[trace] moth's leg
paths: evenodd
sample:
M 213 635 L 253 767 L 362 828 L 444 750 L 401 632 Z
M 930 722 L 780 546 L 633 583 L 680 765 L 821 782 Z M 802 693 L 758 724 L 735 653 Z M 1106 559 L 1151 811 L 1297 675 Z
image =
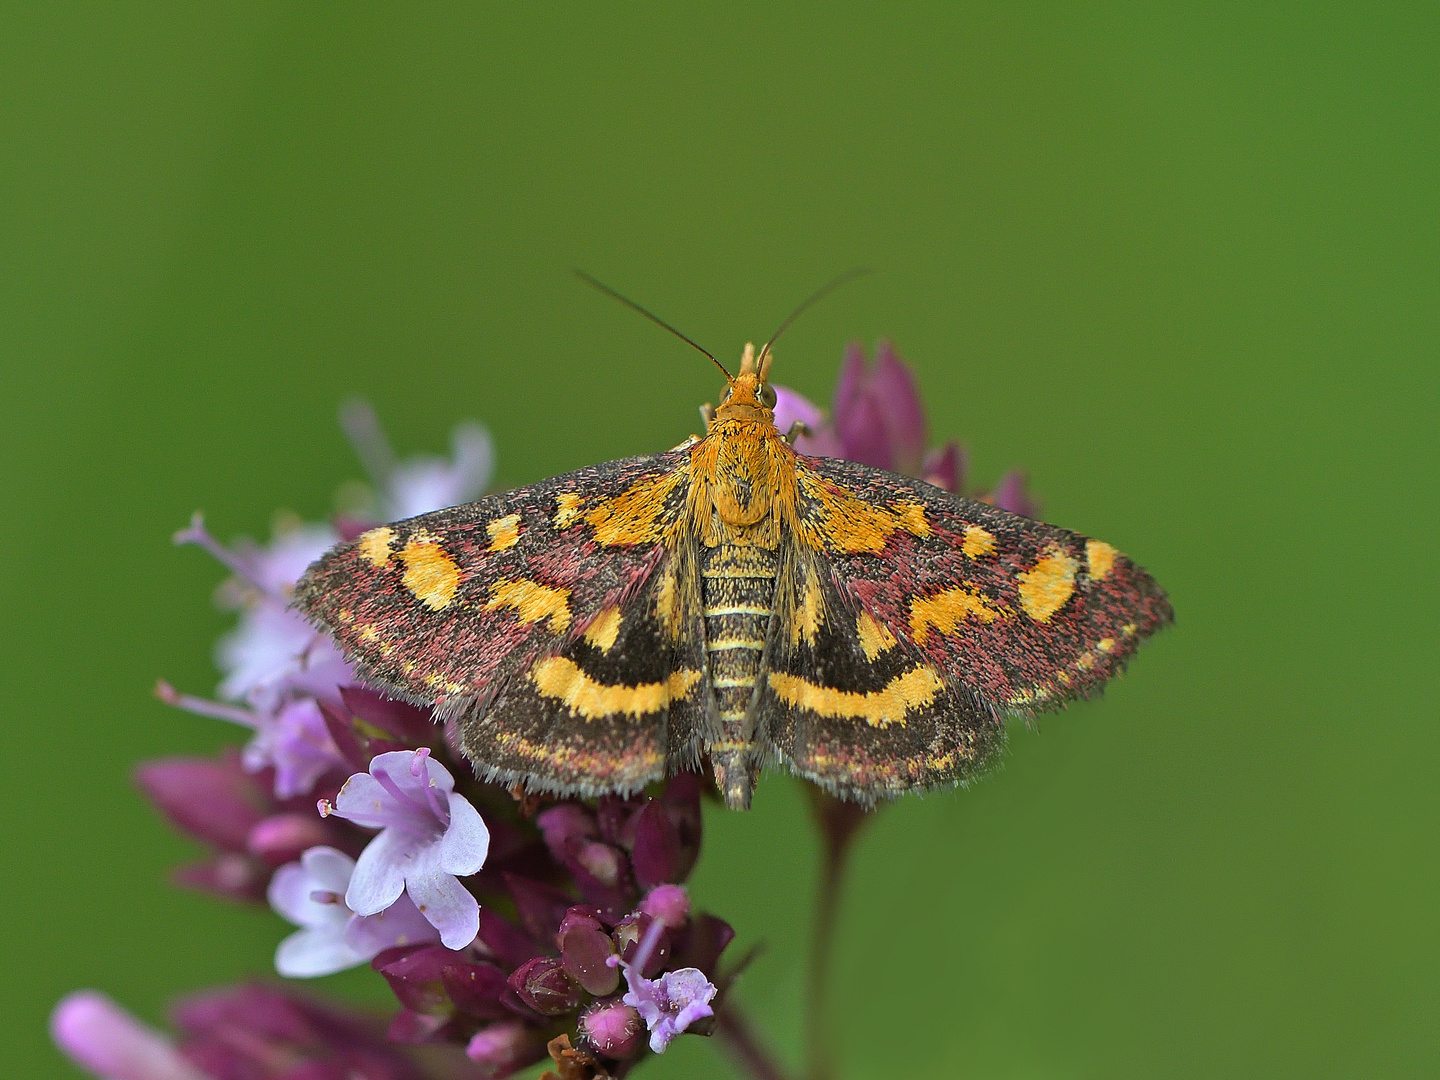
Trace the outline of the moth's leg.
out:
M 699 407 L 699 413 L 708 433 L 710 427 L 713 422 L 715 414 L 715 408 L 708 402 Z
M 691 434 L 681 443 L 672 448 L 670 452 L 674 452 L 687 449 L 693 446 L 700 441 L 700 436 Z
M 793 422 L 784 438 L 787 443 L 793 446 L 797 437 L 802 435 L 807 436 L 812 434 L 811 429 L 803 421 L 797 420 Z

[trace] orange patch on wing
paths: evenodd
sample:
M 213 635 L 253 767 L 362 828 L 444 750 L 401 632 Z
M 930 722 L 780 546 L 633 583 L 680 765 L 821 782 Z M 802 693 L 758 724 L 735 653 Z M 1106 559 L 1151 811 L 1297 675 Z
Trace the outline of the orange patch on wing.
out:
M 458 565 L 446 554 L 437 538 L 423 532 L 417 532 L 409 538 L 399 555 L 405 566 L 402 582 L 415 597 L 432 610 L 441 610 L 452 601 L 459 585 L 461 575 Z
M 665 681 L 634 686 L 601 684 L 595 681 L 567 657 L 553 656 L 539 661 L 531 668 L 530 678 L 542 695 L 560 701 L 572 711 L 588 720 L 602 719 L 621 714 L 637 718 L 660 711 L 674 701 L 683 700 L 700 677 L 700 672 L 688 669 L 672 672 Z
M 1114 547 L 1102 541 L 1092 539 L 1086 542 L 1086 559 L 1089 577 L 1093 581 L 1103 580 L 1112 570 L 1115 560 L 1119 553 Z
M 979 525 L 967 525 L 964 532 L 962 551 L 965 555 L 973 559 L 994 553 L 996 549 L 996 541 L 994 535 Z
M 486 528 L 491 540 L 488 550 L 492 552 L 503 551 L 515 545 L 518 541 L 520 533 L 520 515 L 516 512 L 491 521 L 487 524 Z
M 862 612 L 857 619 L 856 628 L 861 647 L 867 659 L 874 661 L 883 653 L 897 644 L 896 636 L 885 626 L 875 621 L 868 612 Z
M 564 493 L 557 497 L 557 508 L 552 520 L 554 525 L 560 529 L 567 528 L 580 518 L 580 508 L 583 503 L 583 497 L 576 493 Z
M 612 606 L 601 612 L 586 629 L 583 635 L 585 640 L 607 654 L 614 645 L 622 623 L 622 617 L 618 606 Z
M 358 538 L 356 548 L 360 555 L 377 568 L 382 568 L 387 565 L 391 554 L 390 546 L 396 534 L 390 526 L 382 526 L 367 531 Z
M 919 664 L 894 678 L 880 690 L 866 693 L 844 691 L 815 684 L 793 674 L 773 672 L 769 675 L 769 685 L 780 700 L 789 706 L 807 709 L 823 717 L 862 720 L 874 728 L 905 723 L 906 713 L 929 705 L 944 688 L 944 683 L 932 668 Z
M 943 634 L 953 633 L 966 619 L 973 617 L 984 623 L 989 623 L 1008 614 L 1004 607 L 993 603 L 984 596 L 965 587 L 955 587 L 929 597 L 912 599 L 910 607 L 910 621 L 912 634 L 916 642 L 922 644 L 927 640 L 931 626 Z
M 602 545 L 632 545 L 657 542 L 665 536 L 673 522 L 665 514 L 667 500 L 678 487 L 688 484 L 690 473 L 689 464 L 680 464 L 668 472 L 636 481 L 630 488 L 613 498 L 601 501 L 583 514 L 584 520 L 593 527 L 595 540 Z
M 922 506 L 915 503 L 895 503 L 888 509 L 871 504 L 852 495 L 841 486 L 825 479 L 807 469 L 797 469 L 800 487 L 818 505 L 820 521 L 801 520 L 799 531 L 805 542 L 815 550 L 829 550 L 847 554 L 879 553 L 893 533 L 902 530 L 921 537 L 929 535 L 930 527 Z
M 521 623 L 528 624 L 548 618 L 551 632 L 558 635 L 567 629 L 571 620 L 568 589 L 549 587 L 529 579 L 522 578 L 498 582 L 491 586 L 492 599 L 485 605 L 485 610 L 491 611 L 506 607 L 514 608 Z
M 1018 588 L 1022 610 L 1033 620 L 1043 623 L 1048 621 L 1068 600 L 1074 592 L 1076 575 L 1079 565 L 1074 557 L 1059 547 L 1053 547 L 1036 564 L 1033 568 L 1018 575 Z

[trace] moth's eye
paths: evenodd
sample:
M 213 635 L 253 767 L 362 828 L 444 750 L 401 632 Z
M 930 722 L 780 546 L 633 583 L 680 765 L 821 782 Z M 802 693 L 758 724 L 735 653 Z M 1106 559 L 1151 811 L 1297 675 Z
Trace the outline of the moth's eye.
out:
M 775 390 L 768 384 L 761 384 L 758 394 L 758 398 L 763 406 L 768 409 L 773 409 L 777 401 L 777 395 Z
M 731 388 L 728 384 L 722 391 L 719 400 L 720 404 L 723 404 L 728 401 L 731 396 Z

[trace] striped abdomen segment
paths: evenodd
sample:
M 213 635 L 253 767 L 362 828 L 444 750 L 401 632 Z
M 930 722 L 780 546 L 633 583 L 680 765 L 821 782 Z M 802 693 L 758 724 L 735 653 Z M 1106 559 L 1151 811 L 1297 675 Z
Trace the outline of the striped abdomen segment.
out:
M 779 551 L 748 545 L 722 544 L 703 552 L 701 574 L 709 673 L 720 724 L 719 738 L 708 747 L 719 787 L 732 808 L 748 806 L 752 783 L 751 734 L 745 723 L 759 675 L 770 620 L 779 562 Z

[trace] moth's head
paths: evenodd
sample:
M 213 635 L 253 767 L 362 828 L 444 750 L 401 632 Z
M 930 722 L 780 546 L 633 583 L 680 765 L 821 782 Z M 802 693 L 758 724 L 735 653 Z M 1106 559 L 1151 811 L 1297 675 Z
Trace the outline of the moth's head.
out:
M 722 393 L 715 418 L 763 422 L 773 425 L 774 419 L 773 410 L 776 403 L 776 392 L 767 382 L 773 355 L 767 349 L 762 351 L 758 364 L 753 344 L 747 343 L 743 353 L 739 373 L 730 380 Z

